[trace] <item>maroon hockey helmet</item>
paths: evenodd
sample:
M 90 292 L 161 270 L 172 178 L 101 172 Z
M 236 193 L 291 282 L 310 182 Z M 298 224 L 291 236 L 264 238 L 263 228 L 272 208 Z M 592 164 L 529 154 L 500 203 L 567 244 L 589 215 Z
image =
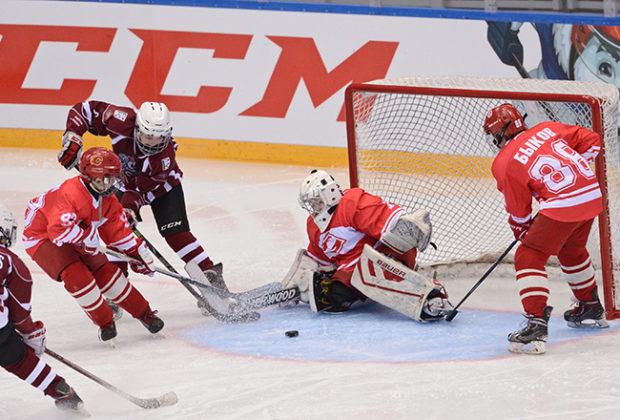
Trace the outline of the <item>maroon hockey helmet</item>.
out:
M 104 195 L 110 194 L 121 178 L 122 165 L 120 159 L 114 152 L 102 147 L 95 147 L 87 150 L 81 157 L 79 167 L 81 175 L 97 193 Z
M 485 119 L 483 125 L 484 132 L 489 138 L 490 143 L 500 149 L 504 146 L 506 142 L 510 140 L 519 133 L 527 128 L 524 122 L 524 118 L 515 106 L 509 103 L 504 103 L 490 110 Z

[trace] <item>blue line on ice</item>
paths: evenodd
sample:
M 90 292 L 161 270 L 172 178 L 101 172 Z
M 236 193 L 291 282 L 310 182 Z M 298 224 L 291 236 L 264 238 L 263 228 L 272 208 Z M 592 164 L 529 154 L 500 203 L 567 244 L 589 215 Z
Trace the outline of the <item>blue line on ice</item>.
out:
M 395 312 L 375 304 L 369 304 L 354 309 L 344 314 L 314 314 L 304 305 L 263 311 L 259 321 L 250 324 L 228 325 L 216 323 L 212 320 L 182 331 L 182 336 L 193 344 L 222 352 L 251 356 L 293 360 L 328 361 L 388 362 L 421 362 L 479 360 L 499 357 L 508 355 L 506 337 L 508 333 L 520 327 L 525 318 L 516 313 L 475 310 L 464 310 L 451 323 L 443 322 L 427 324 L 419 324 Z M 551 317 L 549 333 L 549 345 L 586 337 L 593 334 L 620 330 L 618 323 L 610 323 L 610 329 L 569 329 L 560 316 Z M 299 330 L 299 337 L 287 338 L 284 333 L 289 330 Z

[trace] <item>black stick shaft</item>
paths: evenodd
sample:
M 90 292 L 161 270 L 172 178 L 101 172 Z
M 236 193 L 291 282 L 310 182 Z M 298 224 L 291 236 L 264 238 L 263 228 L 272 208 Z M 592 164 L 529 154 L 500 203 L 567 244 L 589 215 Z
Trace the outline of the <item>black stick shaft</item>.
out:
M 149 249 L 164 266 L 170 271 L 178 275 L 178 272 L 152 244 L 137 228 L 133 229 L 137 236 L 143 239 Z M 185 282 L 184 282 L 179 279 L 181 284 L 199 301 L 203 301 L 203 298 L 195 289 Z
M 450 322 L 458 313 L 458 309 L 464 302 L 480 285 L 494 270 L 503 260 L 506 256 L 519 241 L 519 239 L 515 239 L 504 251 L 496 261 L 492 264 L 478 281 L 474 285 L 469 291 L 461 300 L 448 314 L 445 319 Z

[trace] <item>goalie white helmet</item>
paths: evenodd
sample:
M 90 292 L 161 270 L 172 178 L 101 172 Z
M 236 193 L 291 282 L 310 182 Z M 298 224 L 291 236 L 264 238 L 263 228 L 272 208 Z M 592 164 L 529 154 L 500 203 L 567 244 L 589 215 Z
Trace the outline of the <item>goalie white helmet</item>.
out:
M 316 224 L 322 233 L 326 229 L 330 221 L 335 207 L 340 201 L 343 195 L 342 190 L 333 177 L 325 171 L 314 169 L 302 182 L 298 199 L 300 206 L 308 211 Z
M 14 217 L 11 211 L 4 205 L 0 203 L 0 245 L 4 246 L 9 247 L 16 241 L 17 225 Z
M 141 105 L 136 117 L 135 136 L 137 145 L 140 151 L 146 155 L 152 155 L 160 152 L 166 148 L 172 136 L 172 128 L 169 111 L 167 107 L 164 103 L 154 102 L 146 102 Z

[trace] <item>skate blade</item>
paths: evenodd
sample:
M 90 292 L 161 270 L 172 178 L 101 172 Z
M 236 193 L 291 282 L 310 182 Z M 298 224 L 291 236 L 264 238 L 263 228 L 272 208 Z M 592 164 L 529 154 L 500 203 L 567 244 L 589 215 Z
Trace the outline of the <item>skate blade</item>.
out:
M 533 341 L 526 344 L 522 343 L 518 343 L 510 342 L 509 345 L 508 350 L 513 353 L 522 354 L 538 355 L 546 353 L 546 343 L 542 341 Z
M 102 342 L 107 346 L 112 349 L 116 349 L 116 339 L 114 338 L 111 339 L 106 341 Z
M 569 321 L 568 320 L 567 325 L 572 328 L 591 328 L 593 329 L 598 328 L 602 329 L 603 328 L 607 328 L 610 326 L 609 325 L 605 319 L 601 319 L 599 320 L 587 320 L 587 322 L 573 322 Z

